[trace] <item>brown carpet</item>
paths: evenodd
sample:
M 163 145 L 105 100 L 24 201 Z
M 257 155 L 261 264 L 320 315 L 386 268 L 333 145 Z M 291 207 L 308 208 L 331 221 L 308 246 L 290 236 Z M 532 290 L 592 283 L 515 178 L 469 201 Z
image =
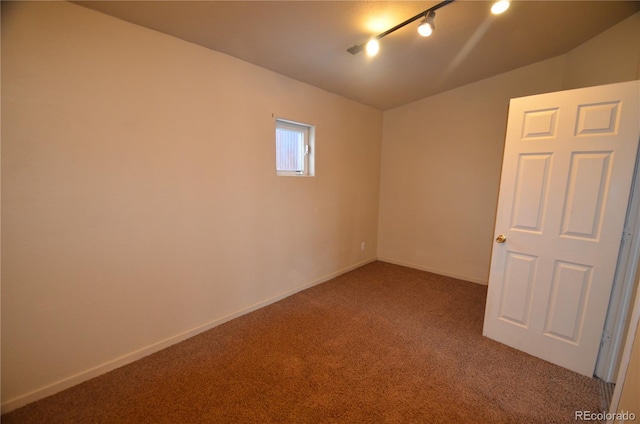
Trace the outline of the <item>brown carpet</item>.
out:
M 486 290 L 484 286 L 381 262 L 373 263 L 239 318 L 124 367 L 2 416 L 2 423 L 408 423 L 571 423 L 576 410 L 600 411 L 598 382 L 481 337 Z

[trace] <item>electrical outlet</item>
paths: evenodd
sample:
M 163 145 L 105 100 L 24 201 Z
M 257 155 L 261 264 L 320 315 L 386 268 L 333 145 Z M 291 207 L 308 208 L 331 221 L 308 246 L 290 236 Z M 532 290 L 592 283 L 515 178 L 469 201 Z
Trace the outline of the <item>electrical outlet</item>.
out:
M 361 251 L 364 251 L 366 246 L 365 242 L 363 242 L 365 241 L 361 242 Z

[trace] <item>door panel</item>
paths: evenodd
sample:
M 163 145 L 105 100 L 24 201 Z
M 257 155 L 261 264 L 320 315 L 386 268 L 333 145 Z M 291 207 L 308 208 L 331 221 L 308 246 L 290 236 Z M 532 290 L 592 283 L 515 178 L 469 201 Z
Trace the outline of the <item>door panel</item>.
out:
M 555 261 L 551 286 L 551 292 L 545 326 L 544 334 L 572 344 L 578 345 L 584 320 L 585 309 L 591 283 L 591 272 L 593 267 L 585 265 L 559 261 Z
M 551 159 L 551 154 L 527 154 L 519 156 L 515 193 L 513 207 L 513 214 L 511 222 L 511 228 L 526 231 L 530 231 L 540 233 L 542 226 L 542 220 L 544 213 L 548 191 L 549 174 Z
M 578 106 L 578 114 L 576 136 L 615 134 L 619 121 L 620 101 L 591 104 Z
M 502 295 L 500 313 L 500 318 L 525 328 L 528 326 L 532 295 L 532 291 L 538 258 L 534 256 L 521 254 L 508 251 L 505 266 L 505 284 Z
M 588 376 L 593 375 L 617 260 L 638 147 L 640 83 L 630 82 L 513 99 L 510 105 L 495 232 L 505 236 L 505 240 L 494 244 L 492 256 L 483 335 Z
M 598 240 L 602 222 L 602 210 L 607 190 L 610 185 L 611 172 L 610 172 L 611 156 L 613 152 L 607 152 L 572 153 L 569 180 L 562 220 L 563 221 L 561 236 L 585 239 Z

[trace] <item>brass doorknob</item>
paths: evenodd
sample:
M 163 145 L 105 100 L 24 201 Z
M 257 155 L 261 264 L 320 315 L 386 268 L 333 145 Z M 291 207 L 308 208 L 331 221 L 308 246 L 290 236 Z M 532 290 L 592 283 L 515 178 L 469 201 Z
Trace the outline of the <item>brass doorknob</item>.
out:
M 496 238 L 496 242 L 500 243 L 504 243 L 506 241 L 506 237 L 505 236 L 501 234 L 502 235 L 500 235 Z

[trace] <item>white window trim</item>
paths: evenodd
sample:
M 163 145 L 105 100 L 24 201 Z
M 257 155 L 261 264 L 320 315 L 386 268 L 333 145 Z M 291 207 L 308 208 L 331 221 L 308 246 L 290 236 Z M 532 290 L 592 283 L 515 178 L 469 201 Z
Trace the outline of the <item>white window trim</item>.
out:
M 276 169 L 276 175 L 281 176 L 308 177 L 313 177 L 315 174 L 315 126 L 308 124 L 281 118 L 275 118 L 275 129 L 279 128 L 290 129 L 304 132 L 304 143 L 305 149 L 303 171 L 285 171 Z

